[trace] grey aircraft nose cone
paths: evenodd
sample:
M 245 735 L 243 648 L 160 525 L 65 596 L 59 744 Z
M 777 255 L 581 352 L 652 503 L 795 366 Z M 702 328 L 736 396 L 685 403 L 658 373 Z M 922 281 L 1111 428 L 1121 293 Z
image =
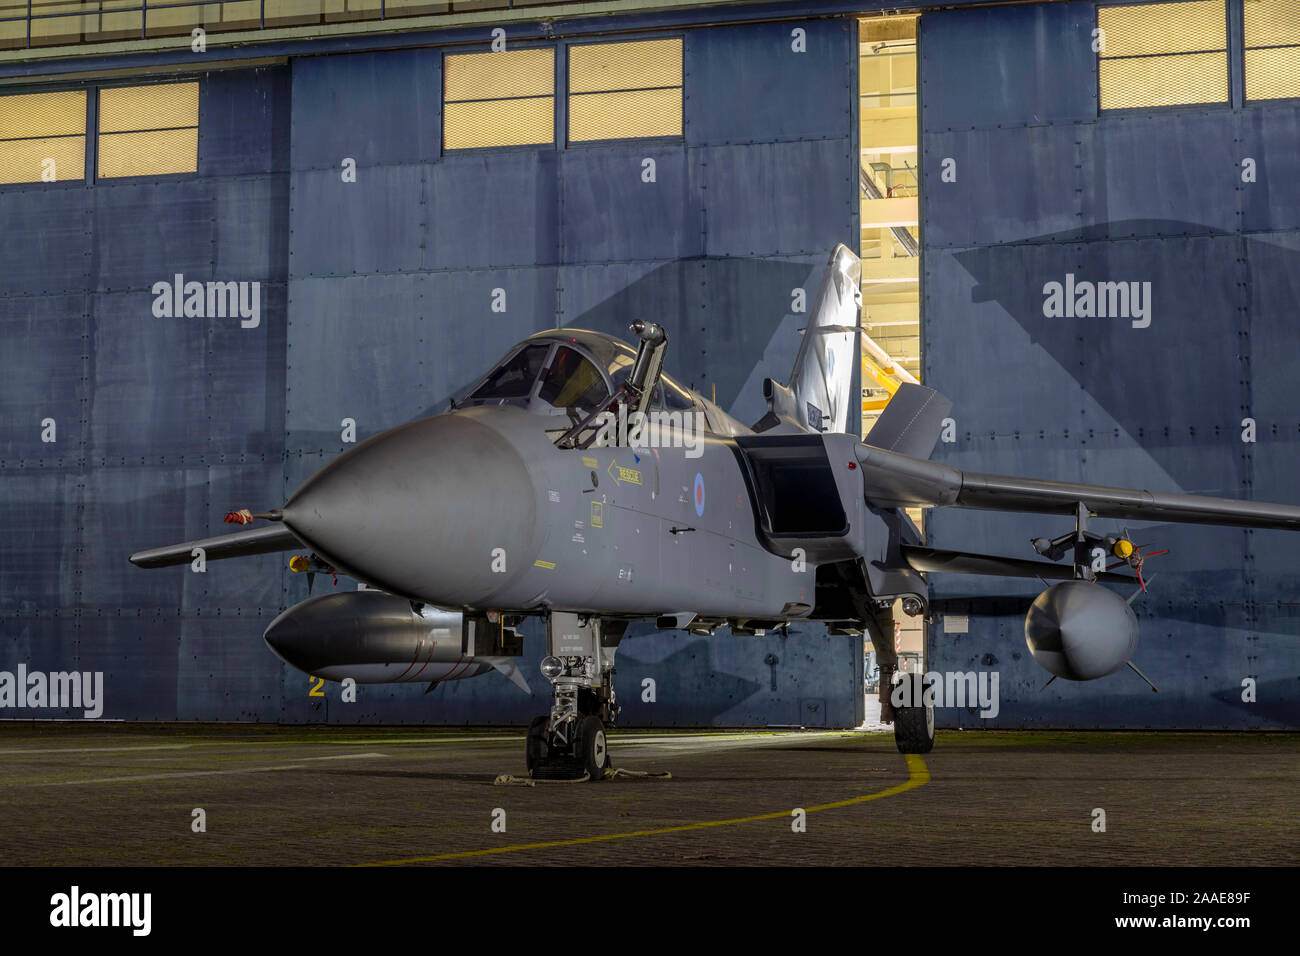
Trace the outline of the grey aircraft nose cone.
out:
M 525 461 L 501 434 L 467 415 L 450 414 L 414 421 L 382 433 L 343 454 L 308 479 L 283 508 L 283 522 L 328 562 L 383 589 L 446 606 L 473 604 L 503 586 L 520 569 L 522 554 L 532 540 L 536 518 L 535 491 Z M 506 573 L 499 572 L 503 557 Z

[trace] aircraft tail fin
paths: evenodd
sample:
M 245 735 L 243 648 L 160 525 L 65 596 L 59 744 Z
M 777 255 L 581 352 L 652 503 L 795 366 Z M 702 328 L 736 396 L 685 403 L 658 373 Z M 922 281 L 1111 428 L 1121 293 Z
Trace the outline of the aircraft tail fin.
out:
M 847 432 L 859 403 L 851 393 L 861 314 L 861 270 L 859 258 L 843 244 L 838 244 L 831 253 L 792 371 L 784 404 L 794 422 L 812 432 Z M 768 389 L 774 392 L 781 389 L 773 383 Z
M 943 421 L 952 408 L 952 401 L 937 391 L 924 386 L 905 382 L 900 385 L 874 424 L 863 443 L 920 459 L 929 459 L 941 434 Z

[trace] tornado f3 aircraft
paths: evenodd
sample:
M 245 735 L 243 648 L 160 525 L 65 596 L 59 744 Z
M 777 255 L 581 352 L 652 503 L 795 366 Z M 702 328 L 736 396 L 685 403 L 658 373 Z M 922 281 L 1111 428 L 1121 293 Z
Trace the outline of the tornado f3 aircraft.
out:
M 882 719 L 893 722 L 900 751 L 928 752 L 934 740 L 933 710 L 923 699 L 893 707 L 896 664 L 892 607 L 898 600 L 907 615 L 928 613 L 927 573 L 986 574 L 1056 580 L 1031 605 L 1024 628 L 1031 653 L 1055 677 L 1091 681 L 1131 664 L 1138 626 L 1128 601 L 1099 582 L 1140 583 L 1142 555 L 1127 538 L 1089 531 L 1089 518 L 1193 522 L 1261 528 L 1300 529 L 1300 507 L 967 472 L 929 459 L 952 403 L 930 388 L 903 383 L 863 442 L 847 430 L 858 403 L 850 388 L 861 332 L 860 263 L 840 244 L 832 253 L 788 384 L 764 380 L 768 412 L 750 427 L 661 372 L 668 337 L 658 324 L 635 321 L 636 350 L 611 336 L 575 329 L 546 330 L 521 341 L 443 413 L 387 429 L 316 471 L 281 508 L 250 517 L 271 522 L 264 527 L 134 554 L 132 563 L 148 568 L 293 549 L 294 570 L 349 574 L 373 590 L 319 595 L 282 613 L 264 633 L 268 645 L 293 667 L 334 680 L 439 682 L 500 669 L 526 687 L 513 664 L 523 645 L 515 628 L 529 615 L 545 619 L 548 653 L 540 668 L 553 687 L 552 708 L 533 722 L 526 739 L 526 764 L 533 775 L 601 778 L 610 766 L 604 731 L 620 713 L 611 678 L 617 649 L 630 621 L 655 620 L 658 627 L 711 635 L 721 625 L 747 635 L 802 621 L 823 621 L 833 634 L 870 635 L 880 663 Z M 1045 562 L 927 548 L 904 508 L 948 506 L 1069 516 L 1074 528 L 1033 542 Z

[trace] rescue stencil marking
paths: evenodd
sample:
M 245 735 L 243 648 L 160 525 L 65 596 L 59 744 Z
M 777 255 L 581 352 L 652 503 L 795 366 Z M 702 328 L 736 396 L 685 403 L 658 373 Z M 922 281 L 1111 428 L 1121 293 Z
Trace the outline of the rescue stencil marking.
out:
M 607 470 L 611 477 L 619 484 L 626 482 L 634 484 L 638 486 L 642 484 L 642 474 L 640 470 L 633 468 L 619 465 L 616 461 L 611 461 Z

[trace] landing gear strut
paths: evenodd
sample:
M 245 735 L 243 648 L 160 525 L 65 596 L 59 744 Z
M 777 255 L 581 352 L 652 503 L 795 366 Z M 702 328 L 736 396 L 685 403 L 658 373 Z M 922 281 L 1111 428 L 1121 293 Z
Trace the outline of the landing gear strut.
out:
M 531 724 L 526 741 L 526 764 L 531 777 L 546 779 L 579 779 L 585 774 L 593 781 L 602 779 L 611 765 L 606 738 L 606 728 L 613 725 L 619 712 L 612 684 L 615 651 L 627 624 L 564 612 L 552 612 L 548 622 L 548 655 L 542 663 L 542 672 L 553 684 L 553 704 L 549 715 L 538 716 Z
M 879 697 L 882 723 L 893 723 L 896 746 L 900 753 L 929 753 L 934 746 L 934 705 L 924 702 L 924 695 L 919 693 L 920 681 L 914 681 L 909 691 L 917 688 L 919 692 L 902 695 L 908 706 L 894 706 L 893 693 L 898 683 L 897 678 L 908 679 L 911 675 L 897 673 L 897 654 L 894 644 L 894 622 L 892 602 L 880 601 L 868 601 L 865 607 L 864 622 L 876 653 L 879 667 Z
M 866 600 L 863 610 L 864 623 L 874 649 L 879 670 L 878 695 L 881 711 L 881 723 L 890 723 L 894 721 L 894 709 L 891 699 L 894 674 L 897 670 L 897 655 L 894 638 L 895 627 L 891 602 Z

